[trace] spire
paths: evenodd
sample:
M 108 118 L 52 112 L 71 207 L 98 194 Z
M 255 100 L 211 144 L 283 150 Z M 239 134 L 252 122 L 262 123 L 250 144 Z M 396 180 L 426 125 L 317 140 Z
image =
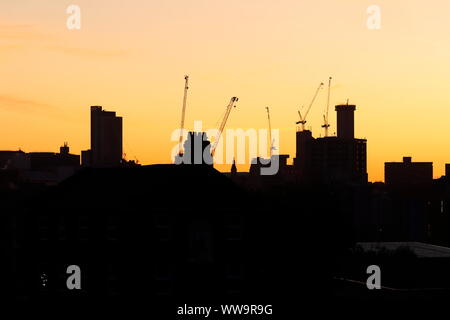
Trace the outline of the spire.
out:
M 236 163 L 235 159 L 233 159 L 233 163 L 231 167 L 231 175 L 235 175 L 237 174 L 237 170 Z

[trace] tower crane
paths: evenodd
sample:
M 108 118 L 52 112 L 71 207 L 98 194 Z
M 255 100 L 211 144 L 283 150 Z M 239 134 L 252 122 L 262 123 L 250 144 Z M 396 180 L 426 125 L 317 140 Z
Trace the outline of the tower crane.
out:
M 225 127 L 227 121 L 232 109 L 235 107 L 235 103 L 239 100 L 237 97 L 232 97 L 230 100 L 229 104 L 227 105 L 225 114 L 221 124 L 219 128 L 219 130 L 214 142 L 214 144 L 211 150 L 211 156 L 213 157 L 218 144 L 222 133 Z
M 323 127 L 325 131 L 324 136 L 327 137 L 328 137 L 328 130 L 330 126 L 330 125 L 328 121 L 329 106 L 330 102 L 330 93 L 331 83 L 332 77 L 329 77 L 328 85 L 328 89 L 327 104 L 325 113 L 323 116 L 324 120 L 324 124 L 321 126 Z
M 298 110 L 298 114 L 300 119 L 300 121 L 297 121 L 296 124 L 298 124 L 302 123 L 302 116 L 300 110 Z M 304 130 L 304 126 L 302 126 L 302 130 Z M 302 106 L 301 108 L 302 110 L 304 106 Z
M 272 139 L 271 130 L 271 123 L 269 107 L 266 107 L 267 114 L 268 118 L 269 129 L 269 133 L 270 149 L 270 158 L 272 158 L 273 150 L 275 149 L 273 145 L 274 144 Z
M 321 82 L 316 90 L 312 100 L 305 114 L 302 116 L 301 112 L 299 110 L 298 112 L 300 119 L 300 121 L 297 121 L 296 124 L 301 124 L 302 130 L 303 132 L 305 129 L 306 119 L 309 112 L 320 90 L 324 84 Z
M 187 75 L 185 75 L 184 80 L 185 78 L 184 94 L 183 98 L 182 111 L 181 119 L 180 130 L 179 144 L 180 148 L 179 151 L 179 155 L 182 156 L 183 154 L 184 153 L 182 144 L 184 129 L 185 116 L 187 101 L 187 95 L 189 87 L 188 85 L 189 83 L 189 76 Z

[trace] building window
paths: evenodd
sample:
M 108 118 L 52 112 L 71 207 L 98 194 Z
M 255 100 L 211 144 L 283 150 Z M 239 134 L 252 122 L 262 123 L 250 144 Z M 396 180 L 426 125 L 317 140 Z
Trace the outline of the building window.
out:
M 237 214 L 230 214 L 225 217 L 225 239 L 232 241 L 235 241 L 242 240 L 243 234 L 243 220 L 241 215 Z
M 171 239 L 171 231 L 170 218 L 167 213 L 159 213 L 154 216 L 155 235 L 157 239 L 158 240 L 162 242 L 170 241 Z
M 78 237 L 79 241 L 83 242 L 87 242 L 89 237 L 89 220 L 87 216 L 79 216 L 78 219 Z
M 39 238 L 41 241 L 45 241 L 49 240 L 49 226 L 50 220 L 48 216 L 39 216 L 38 221 L 38 230 Z
M 108 264 L 107 269 L 107 291 L 109 296 L 118 296 L 119 294 L 119 281 L 118 276 L 116 271 L 117 271 L 113 264 Z
M 106 237 L 107 241 L 117 241 L 119 238 L 119 229 L 120 221 L 119 216 L 113 215 L 109 215 L 107 218 L 106 233 Z
M 226 271 L 226 275 L 227 279 L 230 279 L 239 280 L 243 278 L 243 268 L 242 264 L 238 263 L 229 263 L 231 264 L 227 264 Z
M 189 226 L 188 240 L 189 242 L 189 258 L 190 262 L 199 263 L 207 263 L 212 262 L 213 258 L 213 241 L 212 226 L 208 222 L 204 221 L 196 221 Z
M 170 295 L 173 290 L 173 272 L 174 274 L 173 268 L 170 264 L 163 262 L 158 262 L 154 270 L 155 294 L 159 296 L 163 296 Z
M 67 240 L 67 235 L 66 220 L 64 216 L 60 216 L 58 219 L 57 230 L 57 236 L 59 241 L 63 241 Z

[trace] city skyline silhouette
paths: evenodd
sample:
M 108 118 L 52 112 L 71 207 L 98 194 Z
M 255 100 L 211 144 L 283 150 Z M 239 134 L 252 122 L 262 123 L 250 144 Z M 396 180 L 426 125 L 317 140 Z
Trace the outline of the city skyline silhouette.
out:
M 78 1 L 31 0 L 0 2 L 0 137 L 0 242 L 3 303 L 39 313 L 34 304 L 47 311 L 65 309 L 60 316 L 95 305 L 114 315 L 117 307 L 158 319 L 289 319 L 324 310 L 348 318 L 356 311 L 359 318 L 392 304 L 408 312 L 431 301 L 445 306 L 450 296 L 450 160 L 448 123 L 450 108 L 447 25 L 450 2 L 442 0 L 430 4 L 417 1 L 304 0 L 152 1 L 142 0 Z
M 447 73 L 445 30 L 447 2 L 432 7 L 418 3 L 390 3 L 383 1 L 378 4 L 383 12 L 381 30 L 367 29 L 367 5 L 354 1 L 330 1 L 326 3 L 287 1 L 283 5 L 266 2 L 250 5 L 235 1 L 228 3 L 193 4 L 133 1 L 134 5 L 122 7 L 116 2 L 111 2 L 106 10 L 98 4 L 83 0 L 77 3 L 83 12 L 81 30 L 68 30 L 65 23 L 67 6 L 46 0 L 35 5 L 36 13 L 31 12 L 25 3 L 1 3 L 3 24 L 0 32 L 4 45 L 1 55 L 4 64 L 0 107 L 2 150 L 55 151 L 63 141 L 68 141 L 77 155 L 89 145 L 87 106 L 99 104 L 126 117 L 124 152 L 144 164 L 170 163 L 170 133 L 178 127 L 184 74 L 190 74 L 191 80 L 186 124 L 191 131 L 194 120 L 202 120 L 208 128 L 214 127 L 228 98 L 234 94 L 241 98 L 240 107 L 229 121 L 228 128 L 267 128 L 265 107 L 270 106 L 273 126 L 281 129 L 281 153 L 295 155 L 295 137 L 291 134 L 294 122 L 298 120 L 297 110 L 308 103 L 317 84 L 333 75 L 331 105 L 346 103 L 347 99 L 359 107 L 356 131 L 360 137 L 371 140 L 368 161 L 369 181 L 383 181 L 384 161 L 397 161 L 406 155 L 412 155 L 418 161 L 434 161 L 436 179 L 444 174 L 444 165 L 450 158 L 450 152 L 446 146 L 449 97 L 446 93 Z M 326 102 L 325 90 L 321 90 L 308 121 L 315 136 L 323 135 L 322 118 Z M 332 117 L 330 132 L 335 132 L 336 125 Z

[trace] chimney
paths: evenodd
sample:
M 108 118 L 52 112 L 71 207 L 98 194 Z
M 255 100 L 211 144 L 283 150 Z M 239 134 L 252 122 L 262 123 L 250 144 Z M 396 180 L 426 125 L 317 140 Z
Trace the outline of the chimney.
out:
M 403 157 L 403 163 L 411 163 L 412 161 L 412 157 Z

